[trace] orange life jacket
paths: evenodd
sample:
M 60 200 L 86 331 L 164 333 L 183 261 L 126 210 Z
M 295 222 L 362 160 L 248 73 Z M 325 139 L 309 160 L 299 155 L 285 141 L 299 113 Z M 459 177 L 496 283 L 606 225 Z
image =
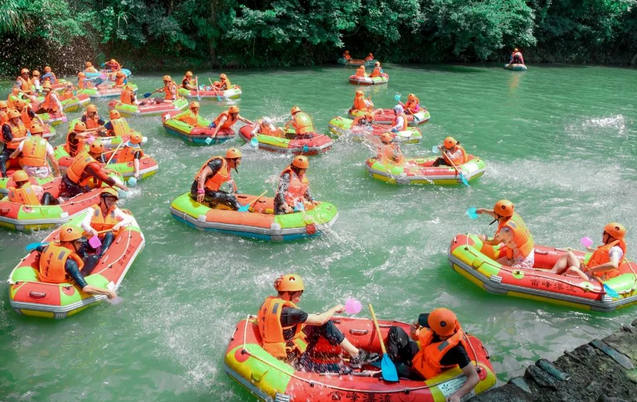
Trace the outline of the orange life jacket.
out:
M 284 195 L 285 202 L 290 206 L 294 206 L 297 201 L 304 199 L 306 193 L 309 186 L 309 180 L 305 174 L 301 178 L 294 172 L 289 165 L 281 174 L 282 177 L 285 173 L 290 173 L 290 179 L 288 187 L 286 192 Z
M 259 133 L 261 134 L 273 136 L 280 137 L 283 135 L 282 130 L 279 129 L 275 127 L 270 123 L 266 123 L 262 121 L 259 124 Z
M 420 108 L 419 104 L 419 100 L 416 96 L 416 99 L 412 101 L 413 100 L 408 100 L 405 104 L 404 108 L 406 109 L 404 110 L 409 110 L 413 113 L 419 112 Z
M 132 105 L 133 103 L 133 99 L 132 101 L 133 95 L 133 91 L 129 89 L 125 89 L 121 92 L 120 97 L 120 101 L 124 104 Z
M 393 120 L 392 126 L 394 126 L 398 123 L 398 119 L 401 115 L 403 117 L 403 126 L 398 128 L 398 131 L 406 131 L 408 128 L 408 121 L 406 115 L 403 113 L 400 114 L 400 115 L 396 115 Z
M 610 262 L 610 249 L 615 246 L 620 246 L 624 256 L 626 255 L 626 242 L 622 239 L 620 240 L 616 240 L 608 244 L 598 247 L 589 259 L 586 265 L 587 271 L 603 264 Z M 618 276 L 620 273 L 619 269 L 612 269 L 607 271 L 594 273 L 592 274 L 599 277 L 603 280 L 607 280 Z
M 303 324 L 287 327 L 283 327 L 281 323 L 281 314 L 283 307 L 299 308 L 295 304 L 290 301 L 285 301 L 275 296 L 270 296 L 264 302 L 259 310 L 257 318 L 259 331 L 263 342 L 263 348 L 274 357 L 285 360 L 290 353 L 296 353 L 300 354 L 305 350 L 305 345 L 301 342 L 304 338 L 303 329 Z M 286 340 L 283 335 L 283 331 L 294 328 L 294 334 L 291 339 Z
M 11 122 L 8 123 L 11 129 L 11 132 L 14 139 L 22 138 L 26 137 L 27 133 L 26 127 L 22 121 L 19 121 L 18 125 L 15 125 Z M 13 150 L 17 149 L 20 143 L 18 142 L 9 142 L 5 144 L 7 149 Z
M 175 82 L 171 82 L 166 85 L 166 86 L 162 88 L 160 92 L 164 92 L 165 96 L 164 100 L 176 100 L 177 96 L 177 86 Z
M 142 157 L 144 155 L 143 152 L 140 147 L 138 147 L 124 146 L 117 156 L 117 163 L 123 163 L 133 161 L 135 158 L 135 153 L 140 152 Z
M 298 112 L 293 115 L 293 119 L 292 124 L 295 129 L 296 134 L 300 134 L 313 133 L 314 131 L 313 123 L 311 117 L 307 113 L 303 112 Z
M 351 55 L 347 54 L 343 54 L 343 58 L 347 61 L 350 61 L 352 59 Z
M 358 69 L 357 68 L 355 76 L 356 75 L 358 77 L 365 77 L 367 76 L 364 70 L 360 69 Z
M 372 101 L 367 100 L 362 96 L 357 96 L 359 97 L 355 97 L 353 108 L 357 110 L 363 111 L 367 111 L 372 108 L 373 108 L 373 103 L 370 102 Z
M 381 161 L 384 163 L 390 163 L 396 165 L 401 165 L 404 161 L 404 157 L 398 145 L 399 144 L 383 144 L 381 156 Z
M 215 159 L 220 159 L 222 162 L 222 166 L 214 175 L 208 176 L 204 184 L 205 188 L 206 188 L 212 191 L 218 191 L 222 184 L 232 180 L 231 173 L 230 169 L 225 158 L 217 156 L 215 156 L 206 161 L 206 162 L 200 169 L 195 178 L 195 181 L 199 182 L 198 181 L 203 171 L 210 162 Z
M 85 120 L 85 124 L 87 129 L 92 129 L 97 128 L 100 126 L 99 121 L 99 117 L 96 113 L 93 117 L 89 117 L 86 113 L 84 114 Z
M 225 112 L 220 113 L 216 119 L 214 121 L 216 127 L 219 127 L 219 123 L 223 117 L 226 117 L 226 121 L 224 123 L 221 127 L 222 129 L 230 128 L 235 124 L 237 120 L 239 115 L 237 113 L 233 119 L 232 115 L 227 111 L 223 111 Z
M 511 243 L 507 244 L 507 258 L 512 259 L 519 256 L 516 256 L 513 250 L 517 250 L 520 258 L 526 258 L 533 250 L 534 246 L 534 242 L 533 238 L 519 214 L 515 213 L 509 219 L 501 219 L 496 235 L 505 227 L 509 228 L 513 236 L 512 245 Z
M 22 108 L 21 113 L 21 119 L 23 123 L 24 123 L 26 127 L 31 127 L 32 125 L 32 119 L 29 114 L 29 107 L 30 106 L 26 105 Z
M 22 205 L 40 205 L 40 200 L 31 186 L 31 184 L 27 182 L 21 188 L 13 187 L 9 187 L 9 201 L 21 204 Z
M 65 151 L 70 155 L 68 156 L 75 157 L 80 151 L 84 150 L 85 144 L 85 143 L 84 139 L 83 139 L 76 137 L 77 142 L 78 143 L 74 144 L 70 141 L 70 138 L 71 134 L 75 132 L 72 130 L 67 133 L 66 141 L 64 147 Z
M 467 155 L 465 149 L 460 145 L 456 145 L 457 151 L 452 154 L 448 149 L 443 148 L 444 153 L 443 154 L 445 159 L 449 160 L 457 166 L 464 164 L 467 160 Z
M 219 89 L 223 90 L 227 90 L 232 88 L 232 85 L 229 79 L 225 78 L 227 79 L 221 79 L 221 83 L 220 84 Z
M 39 136 L 31 136 L 23 141 L 21 162 L 22 166 L 41 167 L 47 167 L 46 154 L 46 150 L 48 142 L 43 138 Z
M 98 204 L 91 207 L 95 210 L 94 211 L 91 220 L 90 226 L 97 231 L 109 230 L 119 223 L 119 220 L 116 219 L 115 212 L 115 206 L 103 216 L 101 208 Z
M 176 119 L 185 123 L 191 126 L 196 127 L 198 122 L 198 115 L 196 115 L 191 111 L 189 110 L 176 116 Z
M 51 242 L 43 251 L 40 257 L 39 268 L 39 277 L 40 281 L 48 283 L 57 283 L 55 284 L 70 282 L 71 279 L 66 275 L 65 265 L 66 261 L 70 258 L 76 262 L 80 271 L 83 267 L 84 263 L 80 257 L 73 251 L 66 247 Z
M 58 104 L 53 98 L 53 97 L 57 96 L 52 92 L 54 91 L 49 91 L 45 97 L 43 103 L 42 101 L 41 107 L 48 111 L 48 110 L 52 110 L 54 114 L 59 111 Z
M 456 333 L 449 338 L 443 341 L 433 342 L 434 332 L 427 328 L 423 328 L 418 332 L 418 336 L 420 343 L 420 350 L 412 360 L 412 367 L 418 371 L 424 378 L 428 380 L 440 374 L 445 371 L 455 366 L 442 366 L 441 361 L 447 352 L 459 344 L 462 344 L 469 351 L 468 343 L 465 335 L 461 328 L 458 328 Z
M 25 80 L 22 76 L 18 76 L 18 80 L 20 81 L 20 87 L 21 91 L 26 92 L 31 92 L 32 81 L 29 79 Z
M 92 163 L 98 163 L 87 151 L 83 151 L 78 154 L 74 158 L 66 172 L 66 176 L 74 183 L 83 186 L 87 185 L 93 176 L 85 174 L 85 169 Z
M 370 77 L 382 77 L 381 68 L 379 67 L 375 67 L 370 75 Z
M 8 113 L 0 112 L 0 127 L 5 124 L 9 122 Z
M 120 88 L 124 86 L 125 84 L 126 77 L 124 76 L 119 76 L 121 77 L 117 77 L 115 82 L 114 87 L 118 87 Z
M 72 98 L 75 96 L 73 92 L 73 89 L 69 88 L 63 91 L 61 98 L 61 100 L 67 100 Z

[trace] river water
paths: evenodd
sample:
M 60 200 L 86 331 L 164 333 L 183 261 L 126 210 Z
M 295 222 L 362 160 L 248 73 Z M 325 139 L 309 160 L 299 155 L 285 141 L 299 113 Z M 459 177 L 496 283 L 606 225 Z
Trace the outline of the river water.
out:
M 533 66 L 525 73 L 510 72 L 496 66 L 386 66 L 390 85 L 365 89 L 378 107 L 393 107 L 395 94 L 416 93 L 432 115 L 431 122 L 423 127 L 423 143 L 403 146 L 405 155 L 431 156 L 431 148 L 449 134 L 460 140 L 467 150 L 487 161 L 487 173 L 469 188 L 415 187 L 392 186 L 369 178 L 362 163 L 371 154 L 364 144 L 344 139 L 324 156 L 311 158 L 308 174 L 315 197 L 336 204 L 340 217 L 328 235 L 308 241 L 274 244 L 197 231 L 174 220 L 168 211 L 171 200 L 189 189 L 196 170 L 210 156 L 224 152 L 229 146 L 240 146 L 244 155 L 236 180 L 244 193 L 273 195 L 278 174 L 292 158 L 260 151 L 238 141 L 211 147 L 192 147 L 165 133 L 157 117 L 129 118 L 130 125 L 150 138 L 144 150 L 160 162 L 158 175 L 139 183 L 122 203 L 136 215 L 148 242 L 120 287 L 121 304 L 101 305 L 59 322 L 19 316 L 9 307 L 7 282 L 0 284 L 0 400 L 17 401 L 209 401 L 252 401 L 250 394 L 228 378 L 223 369 L 223 354 L 236 323 L 257 310 L 264 298 L 273 292 L 272 282 L 280 273 L 297 272 L 305 278 L 306 288 L 300 307 L 310 312 L 321 312 L 352 297 L 374 305 L 378 317 L 411 321 L 421 313 L 442 305 L 455 310 L 464 328 L 482 339 L 489 349 L 500 381 L 523 373 L 525 367 L 540 357 L 554 358 L 584 342 L 607 334 L 635 317 L 635 308 L 610 314 L 591 313 L 543 303 L 488 294 L 451 270 L 445 253 L 454 234 L 466 232 L 494 233 L 486 217 L 471 222 L 463 212 L 470 206 L 490 207 L 500 198 L 512 199 L 539 244 L 579 247 L 579 239 L 587 234 L 599 243 L 603 224 L 616 219 L 628 227 L 629 258 L 635 258 L 629 246 L 636 244 L 637 188 L 637 99 L 637 71 L 613 68 Z M 339 67 L 260 72 L 242 71 L 230 72 L 231 81 L 242 86 L 241 114 L 252 120 L 267 114 L 282 121 L 295 104 L 311 114 L 317 127 L 326 132 L 328 120 L 347 113 L 357 88 L 346 81 L 353 71 Z M 44 233 L 12 233 L 0 230 L 0 278 L 6 278 L 24 253 L 24 245 L 44 238 Z M 161 86 L 162 73 L 133 75 L 141 94 Z M 223 103 L 203 100 L 201 113 L 211 118 L 224 109 Z M 2 81 L 0 91 L 4 98 L 11 84 Z M 108 116 L 106 102 L 97 102 L 102 115 Z M 198 72 L 201 84 L 214 74 Z M 51 142 L 62 143 L 62 134 Z M 172 72 L 177 81 L 182 72 Z

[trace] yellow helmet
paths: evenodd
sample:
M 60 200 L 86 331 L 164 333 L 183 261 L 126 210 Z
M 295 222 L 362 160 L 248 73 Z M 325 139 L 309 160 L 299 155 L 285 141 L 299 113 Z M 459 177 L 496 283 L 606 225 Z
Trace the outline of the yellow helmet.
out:
M 286 274 L 288 275 L 283 275 L 277 278 L 274 283 L 274 288 L 279 292 L 295 292 L 304 290 L 304 283 L 302 279 L 299 275 L 295 274 Z
M 100 195 L 103 198 L 109 197 L 113 197 L 119 199 L 119 196 L 118 191 L 111 187 L 108 187 L 103 189 Z
M 227 78 L 226 74 L 222 73 L 221 73 L 219 77 L 221 78 L 219 79 L 227 79 Z
M 185 75 L 188 77 L 193 76 L 193 73 L 191 71 L 187 71 Z

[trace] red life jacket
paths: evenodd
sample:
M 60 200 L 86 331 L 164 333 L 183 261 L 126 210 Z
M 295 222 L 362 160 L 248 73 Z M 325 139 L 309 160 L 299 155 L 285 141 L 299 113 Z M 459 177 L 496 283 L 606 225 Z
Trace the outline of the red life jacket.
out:
M 200 169 L 195 178 L 195 181 L 199 181 L 200 176 L 205 168 L 211 161 L 215 159 L 219 159 L 222 161 L 222 165 L 220 169 L 214 174 L 208 177 L 207 178 L 204 184 L 205 188 L 206 188 L 212 191 L 218 191 L 222 184 L 232 180 L 230 168 L 228 166 L 226 159 L 222 157 L 217 156 L 209 159 L 204 164 Z
M 420 343 L 420 350 L 412 360 L 412 367 L 418 371 L 426 380 L 428 380 L 455 366 L 445 366 L 440 363 L 447 352 L 459 344 L 462 344 L 466 350 L 469 350 L 468 343 L 466 336 L 458 324 L 457 332 L 449 338 L 443 341 L 433 342 L 434 332 L 425 327 L 418 332 L 418 336 Z
M 270 296 L 265 301 L 260 308 L 257 317 L 258 327 L 263 343 L 263 348 L 274 357 L 281 359 L 286 359 L 289 354 L 294 353 L 301 354 L 305 349 L 305 345 L 301 342 L 304 338 L 302 323 L 288 327 L 283 327 L 281 323 L 281 314 L 283 307 L 299 308 L 295 304 L 290 301 L 285 301 L 275 296 Z M 286 340 L 283 335 L 283 331 L 294 328 L 294 336 L 290 339 Z
M 90 117 L 86 114 L 84 114 L 85 119 L 85 124 L 87 129 L 92 129 L 97 128 L 100 126 L 99 121 L 99 117 L 96 113 L 93 117 Z
M 509 228 L 513 236 L 512 243 L 507 244 L 507 258 L 512 259 L 519 256 L 515 255 L 514 250 L 517 250 L 520 258 L 526 258 L 533 250 L 534 246 L 534 242 L 533 238 L 519 214 L 515 213 L 509 218 L 504 218 L 500 220 L 496 236 L 505 227 Z
M 281 174 L 282 177 L 284 174 L 289 173 L 290 177 L 289 184 L 286 192 L 284 195 L 285 202 L 290 206 L 294 206 L 296 202 L 304 199 L 306 193 L 309 186 L 309 180 L 305 174 L 301 179 L 294 171 L 289 165 Z
M 51 242 L 43 251 L 40 257 L 39 268 L 39 277 L 40 281 L 48 283 L 55 283 L 57 284 L 70 282 L 71 279 L 67 276 L 65 269 L 65 263 L 70 258 L 76 262 L 80 271 L 83 267 L 84 263 L 80 257 L 73 251 L 66 247 Z

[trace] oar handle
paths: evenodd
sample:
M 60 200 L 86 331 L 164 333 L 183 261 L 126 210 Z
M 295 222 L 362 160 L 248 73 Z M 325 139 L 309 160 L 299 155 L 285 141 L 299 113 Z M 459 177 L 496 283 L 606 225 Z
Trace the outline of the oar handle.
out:
M 267 190 L 265 191 L 257 197 L 248 203 L 247 206 L 249 206 L 255 203 L 267 193 Z
M 113 152 L 112 154 L 106 163 L 107 166 L 111 161 L 117 152 L 124 143 L 124 141 L 122 141 L 117 147 Z
M 368 305 L 370 313 L 380 341 L 381 350 L 384 356 L 386 353 L 386 348 L 383 341 L 382 335 L 380 329 L 372 304 L 371 303 Z

